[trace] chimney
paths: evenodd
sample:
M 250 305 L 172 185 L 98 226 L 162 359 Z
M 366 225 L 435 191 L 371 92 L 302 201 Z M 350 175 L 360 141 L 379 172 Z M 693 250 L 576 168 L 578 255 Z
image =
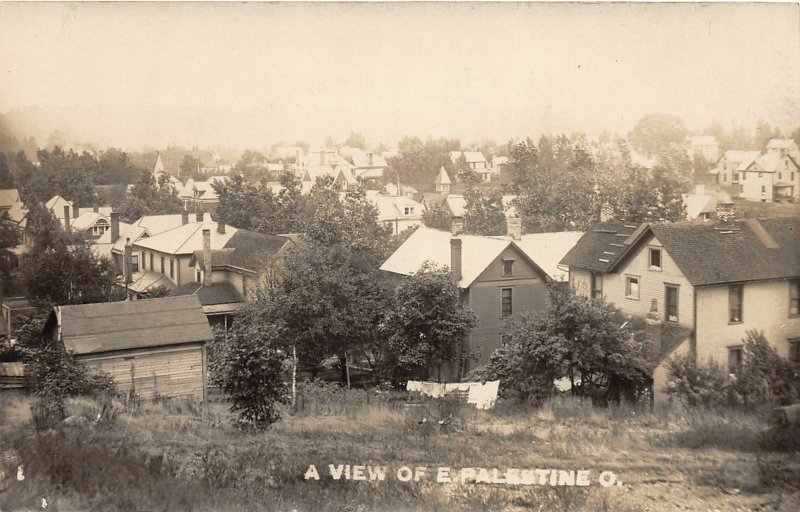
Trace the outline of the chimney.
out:
M 70 232 L 70 206 L 68 205 L 64 205 L 64 228 L 66 232 Z
M 181 224 L 184 225 L 188 224 L 189 220 L 189 212 L 185 210 L 181 212 Z
M 733 220 L 735 216 L 735 205 L 732 203 L 718 203 L 716 207 L 716 215 L 718 219 L 722 221 L 726 221 Z
M 130 242 L 130 238 L 126 238 L 126 241 L 124 253 L 124 262 L 123 260 L 124 267 L 125 279 L 125 283 L 128 284 L 132 283 L 132 246 Z
M 464 223 L 463 218 L 459 217 L 451 217 L 451 233 L 453 236 L 457 236 L 464 232 Z
M 522 233 L 522 222 L 520 217 L 516 216 L 506 217 L 507 231 L 507 236 L 513 240 L 521 241 Z
M 196 212 L 196 222 L 201 223 L 204 221 L 204 212 L 201 210 L 200 210 Z
M 458 238 L 453 238 L 450 240 L 451 254 L 451 269 L 453 277 L 456 281 L 460 281 L 462 277 L 462 240 Z
M 112 212 L 110 216 L 111 218 L 111 225 L 110 229 L 111 233 L 111 242 L 114 243 L 119 238 L 120 234 L 120 227 L 119 225 L 120 213 L 116 212 Z
M 217 227 L 217 232 L 221 234 L 225 234 L 225 225 L 224 221 L 220 220 L 218 220 Z
M 212 282 L 211 241 L 211 229 L 203 229 L 202 233 L 203 237 L 203 264 L 204 268 L 203 285 L 206 286 L 210 286 Z
M 96 213 L 100 212 L 99 211 L 99 207 L 95 205 L 93 208 L 93 212 Z
M 601 206 L 600 218 L 600 222 L 608 222 L 614 219 L 614 212 L 613 208 L 610 204 L 606 203 Z

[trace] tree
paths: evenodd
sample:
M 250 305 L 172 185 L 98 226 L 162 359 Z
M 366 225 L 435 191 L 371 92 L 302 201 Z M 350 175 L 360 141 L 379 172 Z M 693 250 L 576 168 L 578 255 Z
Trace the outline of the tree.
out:
M 119 204 L 118 209 L 124 221 L 132 222 L 144 215 L 155 215 L 180 213 L 183 209 L 182 203 L 178 198 L 178 192 L 170 182 L 167 174 L 160 176 L 157 182 L 153 174 L 147 171 L 141 171 L 139 180 L 131 189 L 123 201 Z
M 649 158 L 657 155 L 670 144 L 684 144 L 688 133 L 683 121 L 678 117 L 670 114 L 650 113 L 641 118 L 630 133 L 628 138 L 632 147 L 645 156 Z
M 41 149 L 37 151 L 38 167 L 34 167 L 27 159 L 24 153 L 17 153 L 17 164 L 20 179 L 16 180 L 23 196 L 26 205 L 30 208 L 33 203 L 43 203 L 56 195 L 60 195 L 76 204 L 82 206 L 95 204 L 96 198 L 94 191 L 95 180 L 98 174 L 99 164 L 97 159 L 92 155 L 86 152 L 79 154 L 73 151 L 65 152 L 60 147 L 56 147 L 51 151 Z
M 219 385 L 231 401 L 231 411 L 237 414 L 236 424 L 242 428 L 250 428 L 261 431 L 278 420 L 280 416 L 275 404 L 288 402 L 288 391 L 283 378 L 283 366 L 286 359 L 285 353 L 279 349 L 280 331 L 278 327 L 253 320 L 253 315 L 259 316 L 252 308 L 245 308 L 230 330 L 223 334 L 218 332 L 213 343 L 212 380 Z
M 769 142 L 773 138 L 782 138 L 781 130 L 777 127 L 772 127 L 770 123 L 760 119 L 756 127 L 753 138 L 753 142 L 755 146 L 753 149 L 764 150 Z
M 435 203 L 433 204 L 425 204 L 422 214 L 422 221 L 425 226 L 436 229 L 448 231 L 451 229 L 451 219 L 447 209 L 441 203 Z
M 5 153 L 0 152 L 0 189 L 9 189 L 14 188 L 14 179 L 7 161 L 7 157 Z
M 351 147 L 360 149 L 365 150 L 367 147 L 367 142 L 365 137 L 360 133 L 355 132 L 351 131 L 349 135 L 344 144 Z
M 464 221 L 466 233 L 488 236 L 499 235 L 504 235 L 506 232 L 506 219 L 501 195 L 497 192 L 493 193 L 484 193 L 470 186 L 465 193 L 465 216 Z
M 460 149 L 460 142 L 456 139 L 434 139 L 430 138 L 424 141 L 416 137 L 407 137 L 398 142 L 398 155 L 387 160 L 389 167 L 386 179 L 391 182 L 398 181 L 413 186 L 422 191 L 434 190 L 434 181 L 439 170 L 443 165 L 447 171 L 453 171 L 453 163 L 449 157 L 449 151 L 456 151 Z M 455 174 L 450 172 L 451 177 Z
M 212 183 L 213 187 L 218 196 L 219 202 L 217 207 L 216 214 L 221 221 L 241 229 L 253 230 L 263 219 L 268 218 L 275 208 L 275 202 L 271 189 L 264 186 L 257 186 L 247 182 L 242 174 L 235 174 L 226 181 Z
M 143 169 L 137 167 L 131 163 L 129 155 L 120 149 L 110 148 L 100 153 L 98 159 L 97 174 L 94 182 L 99 185 L 126 185 L 136 181 Z
M 68 235 L 43 229 L 39 234 L 22 270 L 23 279 L 31 302 L 36 306 L 45 310 L 55 305 L 79 304 L 105 302 L 123 299 L 121 290 L 116 284 L 116 273 L 110 261 L 105 258 L 98 258 L 93 252 L 90 245 L 85 242 L 68 239 Z
M 302 230 L 301 215 L 304 205 L 304 198 L 302 194 L 301 181 L 293 172 L 284 170 L 280 176 L 281 190 L 272 196 L 274 201 L 274 206 L 270 215 L 262 218 L 256 227 L 257 231 L 267 234 L 278 234 L 297 233 Z
M 184 156 L 179 167 L 179 175 L 182 177 L 191 177 L 198 173 L 200 165 L 200 161 L 192 155 L 187 153 Z
M 426 379 L 434 370 L 437 380 L 441 378 L 442 366 L 448 363 L 455 363 L 468 356 L 463 340 L 477 323 L 477 316 L 461 302 L 460 290 L 448 268 L 436 266 L 426 262 L 417 272 L 404 278 L 396 289 L 383 323 L 383 330 L 386 334 L 391 352 L 391 360 L 404 376 L 417 375 Z
M 594 395 L 600 390 L 606 399 L 618 401 L 624 393 L 631 397 L 649 382 L 649 365 L 645 358 L 644 331 L 637 328 L 612 305 L 586 297 L 578 296 L 568 287 L 551 287 L 549 297 L 549 303 L 544 313 L 523 315 L 512 320 L 510 340 L 504 349 L 491 360 L 494 367 L 506 369 L 500 376 L 502 385 L 519 390 L 528 390 L 528 398 L 532 393 L 531 380 L 537 381 L 544 375 L 549 388 L 554 377 L 567 376 L 570 380 L 573 394 Z

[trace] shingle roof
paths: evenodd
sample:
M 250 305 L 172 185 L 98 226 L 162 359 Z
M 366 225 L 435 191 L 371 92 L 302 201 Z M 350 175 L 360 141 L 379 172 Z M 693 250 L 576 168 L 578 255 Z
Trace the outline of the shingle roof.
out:
M 687 219 L 696 219 L 703 213 L 711 213 L 716 211 L 717 201 L 715 196 L 707 194 L 682 194 L 682 199 L 686 207 L 686 213 Z
M 398 218 L 421 219 L 423 205 L 405 196 L 391 196 L 373 193 L 368 193 L 366 197 L 378 210 L 378 220 L 381 221 L 393 220 Z M 405 216 L 404 209 L 408 207 L 413 209 L 413 213 Z
M 57 306 L 48 322 L 51 327 L 55 317 L 59 323 L 61 340 L 68 351 L 76 355 L 101 353 L 119 350 L 135 349 L 206 341 L 214 338 L 197 296 L 182 296 L 142 300 L 66 306 Z
M 759 170 L 770 173 L 775 172 L 777 167 L 778 163 L 782 158 L 780 154 L 775 152 L 769 152 L 771 153 L 766 153 L 759 156 L 755 159 L 754 163 L 758 165 Z M 749 165 L 747 170 L 751 170 Z M 752 167 L 752 161 L 751 164 Z
M 247 230 L 237 230 L 235 234 L 229 239 L 221 249 L 212 250 L 211 255 L 212 267 L 221 267 L 228 266 L 246 270 L 256 272 L 264 265 L 266 259 L 276 255 L 289 244 L 293 243 L 288 237 L 276 235 L 266 235 Z M 204 270 L 202 249 L 194 250 L 193 257 L 189 264 Z
M 800 276 L 800 218 L 776 218 L 772 219 L 749 219 L 743 222 L 716 225 L 700 224 L 659 224 L 649 227 L 690 282 L 696 286 L 737 282 L 786 278 Z M 778 247 L 770 248 L 772 239 Z
M 450 209 L 452 216 L 459 217 L 463 217 L 465 214 L 465 210 L 466 200 L 464 196 L 456 194 L 452 194 L 445 197 L 444 204 Z
M 630 243 L 625 243 L 632 234 L 636 231 L 640 224 L 635 222 L 624 222 L 614 221 L 597 224 L 585 233 L 576 244 L 561 260 L 562 265 L 600 272 L 608 272 L 618 260 L 622 257 L 629 247 Z
M 578 241 L 584 233 L 578 232 L 554 232 L 552 233 L 535 233 L 522 235 L 521 240 L 515 242 L 531 259 L 555 281 L 566 281 L 567 273 L 559 267 L 559 262 L 564 256 Z
M 612 272 L 636 243 L 650 233 L 655 236 L 688 280 L 696 286 L 796 277 L 800 275 L 800 218 L 776 218 L 772 219 L 755 219 L 726 223 L 708 223 L 642 224 L 600 223 L 585 234 L 571 251 L 561 260 L 561 264 L 592 271 Z
M 89 211 L 90 212 L 83 213 L 74 220 L 71 225 L 72 229 L 78 231 L 83 231 L 92 228 L 98 220 L 103 219 L 110 224 L 108 218 L 104 215 L 102 213 Z
M 204 223 L 189 223 L 137 241 L 135 245 L 139 247 L 169 254 L 191 254 L 196 250 L 202 249 L 203 245 L 202 230 L 207 229 L 211 231 L 211 249 L 221 249 L 238 230 L 232 226 L 226 226 L 225 233 L 219 233 L 216 223 L 206 222 Z
M 167 214 L 163 215 L 147 215 L 140 218 L 133 223 L 134 226 L 143 226 L 151 237 L 168 230 L 173 229 L 182 225 L 182 214 Z M 203 219 L 209 222 L 213 222 L 210 212 L 205 212 Z M 195 223 L 196 215 L 190 212 L 189 217 L 189 223 Z
M 744 171 L 758 158 L 761 153 L 758 151 L 744 151 L 738 167 L 737 166 L 737 171 Z
M 450 184 L 452 183 L 450 178 L 443 165 L 440 169 L 435 181 L 434 182 L 435 185 L 442 184 Z

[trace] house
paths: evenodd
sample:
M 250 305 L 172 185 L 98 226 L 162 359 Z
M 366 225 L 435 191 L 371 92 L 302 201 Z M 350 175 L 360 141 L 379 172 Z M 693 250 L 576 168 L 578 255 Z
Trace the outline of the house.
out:
M 728 150 L 723 155 L 717 163 L 717 166 L 709 172 L 716 177 L 716 183 L 726 189 L 736 198 L 740 192 L 740 173 L 746 169 L 761 153 L 758 151 Z
M 781 356 L 797 355 L 800 341 L 800 236 L 800 218 L 773 218 L 726 222 L 647 224 L 620 222 L 599 223 L 587 232 L 560 262 L 569 268 L 569 281 L 577 293 L 609 301 L 629 315 L 647 319 L 653 331 L 651 339 L 659 358 L 653 361 L 654 392 L 660 397 L 667 380 L 667 358 L 682 353 L 693 353 L 700 364 L 712 360 L 727 366 L 734 374 L 742 356 L 742 340 L 749 329 L 762 330 Z
M 272 153 L 272 159 L 285 163 L 300 165 L 302 164 L 305 158 L 304 152 L 302 148 L 298 146 L 276 146 Z
M 303 190 L 310 190 L 319 178 L 327 176 L 334 177 L 333 187 L 337 190 L 344 191 L 349 188 L 357 186 L 358 182 L 352 172 L 352 166 L 346 163 L 334 163 L 336 164 L 308 165 L 298 170 L 301 182 L 301 186 Z
M 457 217 L 462 219 L 465 215 L 466 198 L 460 194 L 449 194 L 443 199 L 442 205 L 450 218 Z
M 205 222 L 202 212 L 197 214 L 197 222 L 188 222 L 188 214 L 181 218 L 187 221 L 176 227 L 151 236 L 142 237 L 135 241 L 126 239 L 124 254 L 128 256 L 124 260 L 123 269 L 126 289 L 134 298 L 143 294 L 154 288 L 161 287 L 171 290 L 196 280 L 194 270 L 189 265 L 195 251 L 204 249 L 205 231 L 209 232 L 210 250 L 223 248 L 228 241 L 239 229 L 232 226 L 227 226 L 222 222 Z M 126 267 L 130 260 L 130 270 Z
M 66 231 L 70 231 L 70 221 L 76 217 L 76 212 L 72 202 L 65 199 L 59 195 L 55 195 L 45 203 L 45 208 L 53 214 L 60 224 Z
M 165 177 L 167 178 L 169 184 L 177 190 L 180 190 L 183 185 L 181 181 L 172 174 L 166 171 L 160 152 L 157 152 L 154 164 L 153 163 L 152 173 L 155 179 L 157 186 L 160 186 L 161 179 Z
M 513 169 L 511 168 L 509 158 L 506 156 L 494 156 L 491 163 L 492 171 L 498 178 L 500 185 L 506 186 L 512 183 L 514 178 Z
M 384 194 L 377 191 L 367 191 L 366 199 L 375 206 L 378 211 L 377 223 L 391 228 L 393 234 L 398 234 L 410 227 L 419 226 L 422 222 L 422 217 L 423 205 L 406 196 Z
M 767 151 L 752 161 L 740 171 L 739 196 L 751 201 L 771 202 L 776 201 L 789 201 L 796 202 L 800 196 L 800 169 L 799 160 L 800 153 L 784 153 L 780 151 Z
M 54 306 L 46 322 L 43 333 L 84 364 L 110 374 L 116 383 L 119 391 L 126 394 L 132 392 L 144 399 L 151 400 L 157 397 L 195 397 L 205 400 L 207 367 L 206 343 L 214 338 L 198 298 L 193 295 L 142 300 L 63 306 Z
M 190 177 L 185 184 L 181 187 L 177 197 L 183 202 L 184 210 L 197 210 L 210 211 L 214 210 L 219 203 L 219 197 L 214 187 L 225 183 L 229 180 L 227 176 L 213 176 L 204 181 L 196 181 Z
M 784 156 L 790 153 L 799 151 L 796 142 L 792 139 L 786 139 L 772 138 L 767 145 L 765 149 L 765 153 L 776 153 L 782 156 Z
M 194 251 L 189 263 L 195 279 L 172 290 L 171 295 L 193 295 L 197 296 L 210 323 L 227 328 L 232 320 L 232 316 L 246 300 L 261 280 L 264 270 L 276 261 L 280 261 L 288 250 L 296 244 L 286 236 L 266 235 L 246 230 L 237 230 L 220 249 L 211 249 L 211 230 L 203 230 L 203 249 Z
M 90 240 L 97 240 L 110 229 L 110 221 L 111 207 L 94 207 L 82 213 L 82 209 L 75 208 L 76 218 L 71 223 L 71 231 L 74 233 L 80 233 Z
M 356 179 L 363 183 L 370 181 L 376 182 L 382 180 L 386 171 L 388 170 L 388 164 L 383 156 L 370 151 L 366 151 L 357 149 L 351 153 L 351 159 L 353 166 L 352 172 Z
M 449 154 L 450 159 L 453 164 L 457 163 L 459 159 L 463 156 L 470 169 L 478 174 L 482 181 L 491 181 L 492 171 L 484 155 L 479 151 L 451 151 Z
M 689 156 L 693 158 L 703 158 L 709 162 L 717 162 L 720 157 L 720 147 L 718 142 L 714 136 L 701 135 L 689 137 Z
M 508 321 L 513 315 L 544 309 L 548 299 L 548 286 L 559 272 L 556 264 L 580 236 L 562 237 L 550 233 L 531 235 L 523 242 L 519 233 L 522 224 L 518 223 L 510 231 L 518 231 L 509 237 L 491 237 L 457 234 L 421 226 L 384 262 L 380 269 L 390 279 L 398 279 L 416 272 L 425 261 L 449 267 L 462 291 L 462 302 L 477 314 L 479 322 L 465 341 L 470 354 L 477 356 L 477 361 L 465 357 L 446 372 L 449 379 L 460 380 L 475 366 L 487 363 L 492 353 L 504 343 L 509 331 Z M 536 248 L 535 256 L 542 261 L 534 260 L 526 249 Z M 460 233 L 459 223 L 455 222 L 454 233 Z
M 682 194 L 682 199 L 686 209 L 686 220 L 710 220 L 716 218 L 721 205 L 729 205 L 733 208 L 733 201 L 729 194 L 723 191 L 716 192 L 706 191 L 705 185 L 699 184 L 692 193 Z

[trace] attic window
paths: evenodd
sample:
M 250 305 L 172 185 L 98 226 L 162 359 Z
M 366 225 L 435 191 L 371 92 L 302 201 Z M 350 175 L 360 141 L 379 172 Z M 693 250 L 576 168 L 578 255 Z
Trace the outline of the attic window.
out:
M 650 270 L 662 271 L 662 260 L 661 249 L 653 248 L 649 248 L 649 266 Z
M 503 263 L 503 275 L 506 276 L 512 276 L 513 274 L 513 269 L 514 261 L 516 260 L 505 260 L 504 258 Z
M 414 207 L 404 207 L 404 215 L 408 216 L 409 215 L 413 215 L 414 213 Z

